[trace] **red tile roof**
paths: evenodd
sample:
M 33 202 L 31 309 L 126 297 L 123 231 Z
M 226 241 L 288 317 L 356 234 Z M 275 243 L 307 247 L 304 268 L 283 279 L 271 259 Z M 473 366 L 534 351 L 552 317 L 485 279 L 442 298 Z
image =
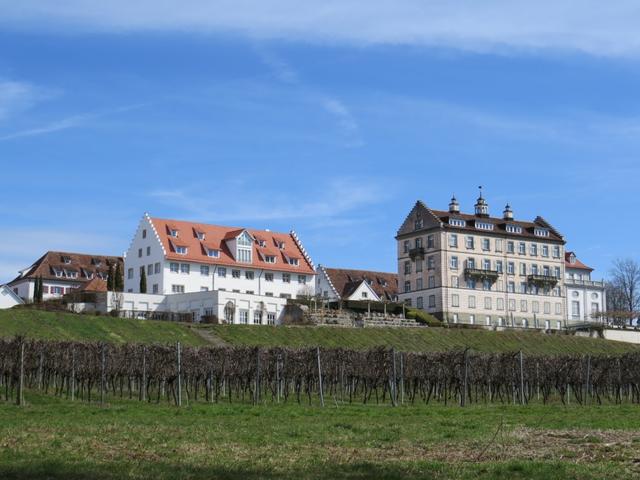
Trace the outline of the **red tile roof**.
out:
M 95 277 L 82 286 L 77 290 L 85 292 L 107 292 L 107 282 L 97 277 Z
M 382 300 L 390 301 L 397 297 L 398 293 L 398 275 L 394 273 L 378 272 L 361 270 L 332 268 L 322 267 L 326 273 L 334 287 L 337 291 L 341 298 L 345 298 L 352 294 L 355 290 L 363 281 L 367 281 L 371 287 Z
M 593 268 L 590 267 L 581 262 L 576 256 L 575 259 L 575 263 L 570 263 L 570 258 L 572 254 L 575 256 L 575 252 L 566 252 L 565 255 L 565 268 L 578 269 L 584 270 L 593 271 Z
M 293 233 L 280 233 L 263 230 L 244 229 L 242 228 L 203 224 L 185 221 L 150 218 L 165 251 L 167 260 L 185 261 L 226 266 L 262 268 L 268 270 L 305 274 L 316 274 L 309 258 L 303 251 L 301 246 Z M 253 242 L 252 249 L 252 264 L 236 262 L 226 242 L 240 235 L 243 231 L 247 231 L 254 238 L 258 237 L 266 241 L 266 247 L 261 247 L 257 241 Z M 177 254 L 171 244 L 172 241 L 187 248 L 187 255 Z M 209 257 L 203 249 L 203 243 L 206 248 L 220 250 L 219 257 Z M 276 256 L 276 264 L 265 262 L 259 252 L 265 255 Z M 300 261 L 298 266 L 290 265 L 283 256 L 285 254 Z M 168 233 L 168 224 L 173 229 L 178 230 L 178 238 L 171 237 Z M 197 238 L 195 231 L 204 233 L 206 239 L 202 241 Z M 281 242 L 285 248 L 281 250 L 277 246 Z

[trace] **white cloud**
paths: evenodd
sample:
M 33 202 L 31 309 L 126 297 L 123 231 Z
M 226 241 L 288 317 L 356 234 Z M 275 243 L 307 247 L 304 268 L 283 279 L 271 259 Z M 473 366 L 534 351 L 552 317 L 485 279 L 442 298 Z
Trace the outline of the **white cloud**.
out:
M 347 225 L 359 219 L 349 217 L 360 209 L 382 202 L 388 198 L 389 189 L 363 179 L 350 179 L 346 178 L 332 181 L 312 192 L 308 192 L 308 198 L 315 199 L 310 201 L 299 201 L 297 197 L 283 196 L 278 197 L 270 194 L 269 198 L 262 198 L 250 185 L 246 188 L 254 192 L 242 202 L 222 205 L 208 194 L 202 195 L 190 193 L 201 191 L 210 192 L 211 188 L 190 188 L 186 190 L 158 190 L 150 192 L 149 195 L 199 221 L 221 222 L 310 220 L 314 224 L 319 222 L 328 225 Z M 218 198 L 238 196 L 237 192 L 227 195 L 216 187 Z
M 362 146 L 364 143 L 360 135 L 359 125 L 350 111 L 345 104 L 336 98 L 328 97 L 323 100 L 322 104 L 326 111 L 333 115 L 338 120 L 338 125 L 342 131 L 347 141 L 347 146 Z
M 160 2 L 153 0 L 95 2 L 91 0 L 62 0 L 54 2 L 0 0 L 1 20 L 5 27 L 89 31 L 173 30 L 211 32 L 228 32 L 258 38 L 290 39 L 318 42 L 346 42 L 360 44 L 389 44 L 445 46 L 475 51 L 492 51 L 498 49 L 549 49 L 574 50 L 599 55 L 637 55 L 640 51 L 640 9 L 636 0 L 619 0 L 613 3 L 594 0 L 569 1 L 565 0 L 461 0 L 457 1 L 437 0 L 328 0 L 321 2 L 300 2 L 292 0 L 167 0 Z
M 36 102 L 45 98 L 52 94 L 44 91 L 44 89 L 37 87 L 27 82 L 12 80 L 0 79 L 0 121 L 7 119 L 16 113 L 26 110 L 33 106 Z

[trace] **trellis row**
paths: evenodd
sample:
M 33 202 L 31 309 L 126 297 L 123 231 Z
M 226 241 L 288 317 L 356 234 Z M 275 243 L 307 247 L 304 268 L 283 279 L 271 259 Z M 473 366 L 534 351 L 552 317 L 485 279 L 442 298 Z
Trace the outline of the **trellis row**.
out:
M 16 338 L 12 340 L 0 340 L 0 391 L 6 400 L 22 404 L 25 387 L 74 400 L 106 402 L 110 399 L 125 398 L 157 403 L 164 401 L 182 405 L 192 402 L 251 402 L 258 404 L 289 401 L 314 403 L 373 402 L 394 405 L 421 402 L 466 405 L 470 403 L 511 403 L 526 404 L 533 400 L 545 403 L 552 401 L 587 403 L 640 403 L 640 352 L 614 356 L 563 355 L 559 356 L 525 355 L 520 352 L 495 354 L 479 353 L 468 350 L 439 353 L 409 353 L 380 348 L 363 351 L 316 348 L 300 349 L 244 347 L 195 347 L 130 344 L 116 345 L 103 343 L 51 342 Z

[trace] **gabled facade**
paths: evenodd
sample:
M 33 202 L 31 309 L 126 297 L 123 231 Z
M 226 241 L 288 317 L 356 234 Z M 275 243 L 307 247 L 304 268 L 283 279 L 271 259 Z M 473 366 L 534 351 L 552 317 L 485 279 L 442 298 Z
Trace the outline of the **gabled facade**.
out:
M 330 301 L 351 300 L 396 301 L 398 292 L 398 279 L 396 274 L 392 273 L 347 269 L 330 268 L 319 265 L 316 283 L 316 291 L 319 296 Z
M 34 264 L 20 272 L 19 276 L 7 284 L 19 297 L 28 302 L 33 300 L 36 278 L 43 277 L 43 300 L 60 298 L 65 294 L 81 287 L 96 277 L 106 282 L 109 272 L 109 266 L 119 264 L 123 270 L 123 261 L 122 257 L 65 252 L 49 251 L 37 260 Z
M 24 302 L 11 288 L 6 285 L 0 285 L 0 309 L 6 309 L 14 307 L 14 306 L 23 304 Z
M 295 232 L 284 233 L 156 218 L 145 214 L 138 226 L 132 242 L 125 256 L 125 293 L 140 293 L 140 278 L 144 269 L 147 281 L 147 295 L 184 295 L 184 305 L 177 304 L 180 311 L 193 310 L 194 316 L 214 315 L 231 323 L 274 323 L 273 316 L 277 319 L 288 298 L 315 295 L 315 267 Z
M 588 322 L 597 320 L 599 313 L 606 311 L 606 286 L 604 281 L 593 280 L 592 275 L 593 269 L 581 262 L 576 256 L 574 252 L 566 252 L 565 257 L 565 279 L 567 302 L 567 317 L 570 321 L 579 322 L 579 321 Z
M 474 214 L 463 214 L 454 196 L 447 210 L 433 210 L 421 201 L 417 202 L 397 232 L 397 247 L 399 290 L 399 298 L 410 305 L 424 310 L 447 322 L 486 325 L 549 328 L 560 328 L 564 325 L 566 301 L 564 291 L 564 237 L 540 216 L 530 222 L 515 219 L 511 207 L 507 204 L 502 217 L 490 217 L 488 204 L 481 194 L 476 203 Z

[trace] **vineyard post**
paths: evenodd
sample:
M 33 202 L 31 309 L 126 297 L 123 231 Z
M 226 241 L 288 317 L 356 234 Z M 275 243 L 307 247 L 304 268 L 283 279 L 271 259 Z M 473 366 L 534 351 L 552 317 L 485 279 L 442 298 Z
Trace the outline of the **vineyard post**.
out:
M 43 389 L 43 376 L 44 356 L 44 352 L 41 352 L 39 356 L 38 375 L 38 389 L 41 390 Z
M 521 349 L 519 353 L 520 373 L 520 396 L 521 404 L 525 406 L 524 384 L 524 378 L 523 363 L 524 363 L 522 350 Z
M 181 358 L 181 345 L 179 340 L 176 345 L 177 365 L 177 406 L 180 407 L 182 406 L 182 391 Z
M 256 350 L 256 374 L 255 381 L 254 400 L 254 404 L 258 404 L 260 400 L 260 350 L 258 347 Z
M 73 347 L 72 346 L 71 355 L 71 401 L 75 401 L 75 379 L 76 375 L 75 370 L 75 348 Z
M 404 392 L 405 388 L 404 381 L 404 355 L 401 351 L 399 355 L 400 359 L 400 390 L 401 404 L 404 404 Z
M 100 393 L 100 405 L 104 405 L 105 401 L 106 373 L 106 364 L 105 343 L 102 343 L 101 354 L 101 370 Z
M 586 382 L 585 388 L 586 386 L 585 399 L 585 404 L 589 404 L 588 403 L 590 392 L 590 374 L 591 364 L 590 355 L 588 355 L 587 358 L 586 378 Z
M 464 408 L 466 401 L 467 388 L 468 374 L 468 363 L 467 356 L 468 348 L 466 348 L 463 353 L 463 367 L 464 371 L 463 376 L 463 390 L 460 396 L 460 406 Z
M 317 350 L 317 362 L 318 372 L 319 390 L 320 396 L 321 406 L 324 407 L 324 399 L 323 386 L 322 373 L 321 364 L 320 349 L 318 345 Z
M 391 394 L 392 404 L 394 407 L 397 406 L 397 384 L 396 361 L 396 355 L 395 348 L 391 348 L 392 360 L 392 376 L 391 380 L 392 384 L 392 389 Z
M 146 390 L 147 386 L 146 371 L 146 355 L 147 347 L 143 346 L 142 369 L 142 373 L 141 396 L 141 401 L 145 402 L 146 398 Z
M 19 367 L 19 376 L 18 389 L 16 403 L 19 407 L 20 406 L 24 405 L 24 395 L 23 391 L 24 383 L 24 339 L 20 338 Z
M 280 401 L 280 354 L 278 354 L 276 358 L 276 398 L 278 404 Z

